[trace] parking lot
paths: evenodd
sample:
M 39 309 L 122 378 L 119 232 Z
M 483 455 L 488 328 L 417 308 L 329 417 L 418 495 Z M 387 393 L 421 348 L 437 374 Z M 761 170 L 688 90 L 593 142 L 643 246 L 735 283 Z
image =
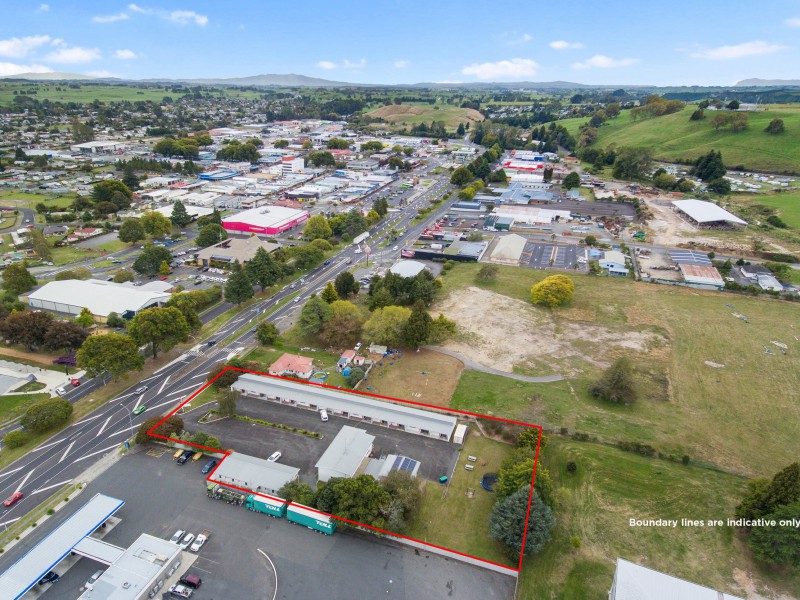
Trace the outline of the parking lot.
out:
M 451 443 L 337 416 L 331 414 L 328 422 L 323 422 L 315 411 L 242 396 L 237 403 L 238 414 L 321 433 L 325 436 L 322 440 L 278 429 L 234 419 L 227 419 L 205 424 L 196 423 L 205 412 L 202 408 L 183 417 L 189 431 L 203 430 L 220 438 L 225 448 L 231 448 L 250 455 L 266 458 L 275 451 L 280 451 L 282 455 L 279 462 L 299 468 L 302 480 L 311 483 L 317 480 L 314 466 L 343 425 L 360 428 L 375 436 L 374 452 L 377 457 L 389 454 L 400 454 L 421 461 L 419 476 L 429 479 L 437 479 L 443 475 L 450 475 L 458 455 L 458 447 Z
M 528 241 L 524 249 L 520 261 L 522 265 L 538 269 L 546 269 L 551 268 L 569 270 L 573 270 L 578 265 L 578 271 L 586 271 L 589 263 L 585 262 L 585 247 L 577 245 L 562 245 L 534 242 Z
M 127 504 L 116 514 L 122 521 L 104 538 L 107 543 L 127 547 L 143 532 L 167 539 L 179 528 L 196 534 L 203 529 L 211 530 L 211 537 L 187 572 L 201 576 L 204 581 L 193 597 L 199 600 L 248 600 L 273 598 L 275 576 L 269 564 L 256 550 L 263 550 L 273 561 L 278 577 L 278 598 L 285 600 L 306 600 L 312 598 L 399 598 L 414 600 L 420 598 L 511 599 L 515 582 L 509 577 L 359 533 L 339 530 L 334 536 L 321 535 L 304 528 L 207 497 L 201 467 L 203 461 L 179 466 L 173 462 L 171 452 L 154 451 L 130 453 L 90 484 L 75 500 L 76 506 L 63 511 L 40 527 L 35 533 L 0 557 L 0 569 L 6 568 L 80 505 L 99 492 L 125 500 Z M 43 600 L 57 600 L 77 597 L 83 584 L 101 566 L 83 557 L 67 572 L 54 568 L 63 578 L 43 594 Z

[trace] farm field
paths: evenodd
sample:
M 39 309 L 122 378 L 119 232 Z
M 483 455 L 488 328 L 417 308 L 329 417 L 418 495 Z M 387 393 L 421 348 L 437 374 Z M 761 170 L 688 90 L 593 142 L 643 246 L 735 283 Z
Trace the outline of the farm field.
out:
M 534 307 L 527 301 L 530 286 L 546 275 L 540 271 L 501 266 L 496 283 L 480 286 L 473 281 L 479 266 L 460 264 L 444 277 L 445 298 L 432 306 L 459 324 L 459 335 L 444 345 L 488 366 L 531 375 L 564 374 L 564 382 L 530 384 L 473 371 L 464 371 L 453 397 L 453 407 L 518 418 L 552 428 L 564 427 L 614 441 L 623 440 L 647 442 L 666 454 L 689 455 L 694 460 L 748 476 L 764 476 L 796 459 L 795 443 L 800 407 L 789 392 L 800 387 L 800 332 L 796 326 L 797 306 L 793 303 L 599 277 L 574 275 L 576 291 L 570 305 L 553 312 Z M 608 405 L 589 396 L 587 388 L 610 362 L 618 356 L 629 355 L 636 365 L 641 397 L 632 407 Z M 514 330 L 490 334 L 480 326 L 496 313 Z M 473 319 L 470 298 L 480 299 L 486 319 Z M 789 345 L 784 355 L 772 340 Z M 749 318 L 747 323 L 733 315 L 734 311 Z
M 724 129 L 716 131 L 709 124 L 713 112 L 707 111 L 707 118 L 700 121 L 689 121 L 690 114 L 696 109 L 696 105 L 688 105 L 683 111 L 665 116 L 633 122 L 630 118 L 630 111 L 625 111 L 599 128 L 599 136 L 593 147 L 604 148 L 611 144 L 652 148 L 656 159 L 673 162 L 693 160 L 712 149 L 721 151 L 725 165 L 731 168 L 742 165 L 745 169 L 781 173 L 800 173 L 800 163 L 798 157 L 800 150 L 800 105 L 776 105 L 765 111 L 749 113 L 749 127 L 745 131 L 734 133 Z M 780 135 L 769 135 L 763 130 L 774 117 L 783 118 L 787 132 Z M 576 136 L 580 125 L 589 119 L 576 118 L 557 121 Z
M 777 210 L 780 217 L 789 227 L 800 231 L 800 191 L 765 194 L 739 194 L 732 196 L 732 202 L 746 206 L 762 205 Z
M 455 130 L 460 123 L 470 123 L 482 121 L 484 117 L 481 113 L 473 109 L 450 106 L 424 104 L 408 104 L 383 106 L 366 113 L 372 117 L 380 117 L 398 129 L 405 127 L 411 128 L 422 123 L 428 124 L 432 121 L 443 121 L 446 128 Z
M 631 527 L 628 519 L 681 519 L 724 520 L 732 516 L 734 508 L 745 489 L 745 480 L 735 476 L 670 462 L 646 458 L 602 445 L 551 436 L 542 453 L 542 464 L 548 468 L 556 488 L 556 524 L 552 540 L 540 554 L 525 561 L 520 579 L 518 597 L 527 600 L 573 599 L 602 600 L 607 597 L 613 579 L 614 561 L 620 557 L 720 590 L 750 598 L 788 598 L 800 595 L 800 578 L 797 573 L 768 571 L 753 561 L 734 530 L 726 526 L 682 527 Z M 576 461 L 578 471 L 572 476 L 565 471 L 567 461 Z M 580 548 L 572 547 L 573 537 L 579 538 Z

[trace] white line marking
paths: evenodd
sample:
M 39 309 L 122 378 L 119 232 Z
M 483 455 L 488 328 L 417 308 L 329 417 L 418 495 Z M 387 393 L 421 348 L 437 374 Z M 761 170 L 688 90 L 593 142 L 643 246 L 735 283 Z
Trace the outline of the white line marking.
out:
M 108 424 L 111 419 L 113 415 L 109 416 L 103 424 L 98 432 L 95 437 L 96 437 L 100 436 Z
M 142 400 L 144 394 L 140 395 L 134 407 L 131 412 L 132 412 L 138 408 Z
M 74 428 L 74 426 L 78 426 L 90 421 L 101 417 L 105 415 L 103 413 L 90 417 L 86 418 L 79 422 L 72 425 Z
M 64 441 L 67 438 L 62 438 L 62 439 L 46 444 L 47 445 L 40 446 L 31 451 L 31 453 L 37 452 L 57 444 Z
M 188 379 L 190 379 L 190 380 L 199 378 L 208 376 L 207 375 L 207 373 L 203 373 L 199 374 Z
M 63 482 L 55 484 L 52 485 L 47 487 L 38 489 L 31 493 L 31 494 L 35 494 L 52 489 L 58 487 L 63 486 L 71 482 L 72 478 Z
M 148 411 L 152 409 L 154 409 L 167 405 L 174 404 L 182 402 L 182 399 L 173 399 L 160 404 L 148 407 Z
M 169 375 L 164 381 L 159 389 L 157 393 L 159 394 L 161 393 L 171 377 L 171 375 Z
M 72 448 L 75 443 L 75 441 L 73 441 L 66 449 L 61 457 L 58 462 L 62 462 L 66 457 L 69 452 Z
M 34 468 L 30 470 L 19 485 L 17 489 L 14 491 L 20 491 L 20 490 L 31 476 L 36 467 L 34 467 Z
M 165 396 L 166 397 L 172 396 L 188 390 L 196 389 L 197 387 L 198 386 L 194 385 L 170 393 Z
M 8 471 L 4 473 L 0 474 L 0 479 L 5 478 L 5 477 L 10 475 L 23 469 L 27 467 L 18 467 L 18 468 Z
M 134 426 L 129 427 L 113 433 L 108 434 L 107 438 L 109 438 L 120 434 L 129 432 L 130 431 L 139 427 L 138 425 L 134 425 Z
M 78 462 L 87 458 L 89 458 L 98 454 L 104 453 L 109 451 L 110 450 L 117 448 L 121 445 L 120 444 L 116 444 L 112 446 L 86 455 L 79 458 L 73 461 L 74 464 L 74 462 Z
M 0 526 L 6 526 L 11 524 L 19 520 L 22 517 L 19 517 L 0 523 Z

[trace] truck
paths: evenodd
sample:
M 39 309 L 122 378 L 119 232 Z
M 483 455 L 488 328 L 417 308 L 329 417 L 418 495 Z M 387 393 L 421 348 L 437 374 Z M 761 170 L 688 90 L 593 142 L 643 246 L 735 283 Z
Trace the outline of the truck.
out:
M 209 484 L 207 490 L 207 495 L 212 498 L 224 500 L 230 504 L 243 505 L 248 494 L 217 484 Z
M 174 584 L 168 588 L 168 593 L 175 597 L 184 598 L 190 598 L 194 591 L 190 588 L 181 584 Z
M 195 552 L 199 552 L 212 533 L 208 530 L 203 530 L 196 538 L 190 547 L 190 551 Z
M 334 519 L 324 514 L 305 506 L 292 503 L 287 507 L 286 516 L 288 522 L 304 526 L 317 532 L 329 535 L 334 534 L 336 527 L 336 523 Z
M 285 515 L 287 508 L 287 503 L 282 500 L 272 499 L 261 496 L 256 496 L 252 494 L 247 497 L 245 504 L 245 508 L 257 512 L 263 513 L 271 516 L 275 518 L 280 518 Z
M 369 232 L 363 232 L 357 236 L 352 241 L 353 245 L 357 245 L 365 241 L 369 238 Z

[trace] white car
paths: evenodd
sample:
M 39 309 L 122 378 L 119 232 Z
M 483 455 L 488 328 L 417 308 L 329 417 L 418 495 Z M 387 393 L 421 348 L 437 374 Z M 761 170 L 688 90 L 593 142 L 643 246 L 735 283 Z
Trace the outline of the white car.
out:
M 203 546 L 208 539 L 204 536 L 200 535 L 190 546 L 190 551 L 194 552 L 198 552 Z
M 399 250 L 399 246 L 395 246 L 391 249 L 394 251 L 395 251 Z
M 187 533 L 182 540 L 181 540 L 179 544 L 182 549 L 186 550 L 194 540 L 195 539 L 195 535 L 191 533 Z
M 270 462 L 275 462 L 279 460 L 282 454 L 278 451 L 276 451 L 268 457 L 267 461 Z
M 319 410 L 321 411 L 319 412 L 320 416 L 322 422 L 327 422 L 329 419 L 327 411 L 324 408 Z
M 182 537 L 185 535 L 186 531 L 182 529 L 178 529 L 175 533 L 169 540 L 171 543 L 178 544 Z
M 354 254 L 359 254 L 363 253 L 363 250 L 359 248 L 358 247 L 355 251 L 354 249 Z

